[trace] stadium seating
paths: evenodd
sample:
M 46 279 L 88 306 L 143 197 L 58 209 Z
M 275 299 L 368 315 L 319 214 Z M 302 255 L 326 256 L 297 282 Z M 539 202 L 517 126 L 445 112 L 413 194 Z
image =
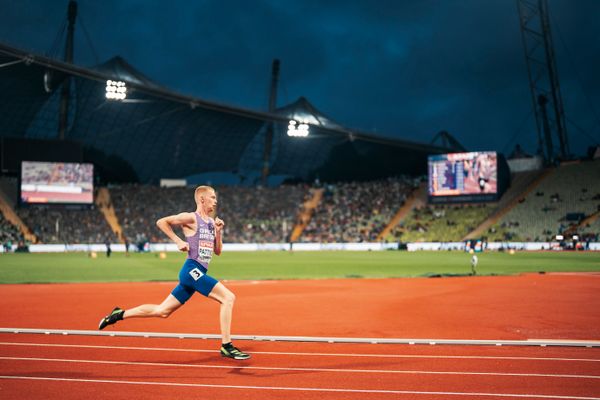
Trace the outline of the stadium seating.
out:
M 369 182 L 358 182 L 331 184 L 325 185 L 323 198 L 320 205 L 316 209 L 311 220 L 300 238 L 299 242 L 320 242 L 324 243 L 337 242 L 369 242 L 376 241 L 377 237 L 401 206 L 411 192 L 418 184 L 418 180 L 403 177 Z
M 425 242 L 438 241 L 445 242 L 462 240 L 465 236 L 489 216 L 490 213 L 495 209 L 495 205 L 485 204 L 468 204 L 466 205 L 429 205 L 416 208 L 394 229 L 388 237 L 388 241 L 417 242 Z
M 224 235 L 224 242 L 247 243 L 280 243 L 288 241 L 300 210 L 299 208 L 308 194 L 309 187 L 305 185 L 283 185 L 278 187 L 257 187 L 253 188 L 225 186 L 217 188 L 219 199 L 219 215 L 225 220 L 226 228 Z
M 23 208 L 17 209 L 18 215 L 37 237 L 41 243 L 51 244 L 56 243 L 66 243 L 70 244 L 85 243 L 104 243 L 108 240 L 114 243 L 117 239 L 111 230 L 102 214 L 95 209 L 76 209 L 38 206 L 33 207 Z
M 583 216 L 588 216 L 598 211 L 600 206 L 600 160 L 564 164 L 552 171 L 531 193 L 519 200 L 519 203 L 488 231 L 488 240 L 503 240 L 544 241 L 554 238 L 556 234 L 564 233 L 576 221 L 568 221 L 567 214 L 579 214 Z
M 156 186 L 149 185 L 129 184 L 109 187 L 110 196 L 125 237 L 132 243 L 141 243 L 146 241 L 155 242 L 167 242 L 168 240 L 156 227 L 156 220 L 163 216 L 175 214 L 183 211 L 195 209 L 193 194 L 193 189 L 185 187 L 163 188 Z
M 495 237 L 503 238 L 503 234 L 497 231 L 497 227 L 491 229 L 518 201 L 535 187 L 545 176 L 548 172 L 545 170 L 528 171 L 518 172 L 511 175 L 511 181 L 510 186 L 496 204 L 496 209 L 490 213 L 490 217 L 485 220 L 474 230 L 467 235 L 464 239 L 477 239 L 485 236 L 489 238 L 488 234 Z
M 18 228 L 5 219 L 1 212 L 0 214 L 0 245 L 8 246 L 9 247 L 20 242 L 24 240 L 24 239 Z
M 587 161 L 563 165 L 543 174 L 538 172 L 522 175 L 498 203 L 459 205 L 426 205 L 424 197 L 385 237 L 385 241 L 460 241 L 490 216 L 495 216 L 480 235 L 490 241 L 543 241 L 553 238 L 557 233 L 572 232 L 597 241 L 600 229 L 600 179 L 600 161 Z M 420 179 L 400 177 L 376 181 L 326 184 L 313 187 L 305 184 L 287 185 L 276 187 L 248 187 L 226 186 L 216 187 L 218 195 L 218 214 L 226 223 L 224 237 L 225 243 L 262 243 L 287 242 L 301 215 L 309 215 L 310 219 L 299 237 L 298 242 L 375 242 L 405 201 L 420 183 Z M 195 209 L 193 187 L 162 188 L 150 185 L 127 184 L 109 187 L 111 204 L 124 236 L 132 243 L 170 241 L 154 224 L 162 216 Z M 40 243 L 104 243 L 107 239 L 115 243 L 118 239 L 99 208 L 75 209 L 63 207 L 32 206 L 27 208 L 14 208 L 22 221 L 38 238 Z M 23 239 L 18 229 L 4 218 L 0 218 L 0 240 L 16 242 Z M 303 212 L 303 206 L 317 187 L 323 194 L 311 215 Z M 7 188 L 0 188 L 6 197 Z M 17 183 L 11 181 L 10 190 Z
M 588 224 L 583 224 L 576 233 L 580 234 L 582 240 L 587 241 L 592 241 L 596 242 L 600 241 L 600 215 L 595 220 Z
M 236 187 L 226 186 L 216 187 L 218 198 L 218 216 L 225 221 L 224 242 L 247 243 L 285 242 L 293 228 L 298 209 L 309 188 L 303 185 L 284 185 L 277 187 Z M 147 185 L 124 185 L 110 188 L 111 197 L 124 234 L 132 242 L 148 241 L 153 242 L 169 242 L 168 238 L 159 231 L 155 224 L 158 218 L 184 211 L 193 211 L 196 207 L 194 201 L 194 188 L 188 187 L 163 188 Z
M 21 228 L 25 228 L 23 223 L 14 211 L 14 207 L 17 200 L 17 180 L 4 177 L 0 177 L 0 244 L 4 244 L 6 249 L 10 248 L 12 244 L 35 242 L 35 237 L 26 229 L 24 235 Z

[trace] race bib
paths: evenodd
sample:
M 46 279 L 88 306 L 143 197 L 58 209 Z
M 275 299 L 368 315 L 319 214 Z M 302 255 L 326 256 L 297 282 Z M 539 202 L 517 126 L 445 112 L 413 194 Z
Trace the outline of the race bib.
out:
M 205 241 L 201 240 L 200 242 L 199 240 L 198 253 L 198 261 L 203 262 L 208 264 L 211 261 L 213 252 L 214 244 L 213 242 Z
M 203 275 L 202 271 L 201 271 L 197 268 L 193 268 L 189 273 L 194 280 L 196 281 L 202 277 Z

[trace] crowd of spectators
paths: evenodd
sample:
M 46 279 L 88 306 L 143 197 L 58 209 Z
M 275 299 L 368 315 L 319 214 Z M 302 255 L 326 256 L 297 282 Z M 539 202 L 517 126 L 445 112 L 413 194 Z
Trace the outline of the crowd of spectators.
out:
M 324 185 L 323 199 L 316 209 L 311 220 L 301 236 L 300 241 L 305 242 L 374 242 L 395 214 L 404 203 L 408 195 L 418 186 L 420 179 L 414 179 L 403 177 L 375 181 L 328 184 Z
M 5 219 L 2 213 L 0 213 L 0 243 L 6 251 L 10 251 L 15 244 L 23 243 L 24 239 L 18 227 L 14 225 L 9 221 Z
M 176 187 L 164 188 L 150 185 L 128 184 L 109 187 L 111 199 L 124 236 L 132 243 L 139 244 L 146 242 L 166 242 L 170 240 L 156 227 L 156 222 L 159 218 L 185 211 L 195 211 L 194 194 L 194 188 L 184 187 Z
M 283 185 L 278 187 L 239 187 L 225 186 L 215 187 L 218 199 L 217 215 L 225 221 L 223 240 L 227 243 L 247 243 L 286 242 L 293 228 L 298 209 L 308 189 L 307 185 Z M 193 187 L 183 187 L 163 188 L 147 185 L 124 185 L 110 188 L 111 197 L 118 218 L 125 236 L 135 243 L 147 241 L 152 242 L 166 242 L 170 241 L 156 226 L 155 221 L 164 216 L 186 211 L 196 210 Z
M 351 242 L 374 241 L 403 203 L 408 195 L 420 181 L 403 177 L 377 181 L 330 184 L 324 185 L 324 197 L 299 241 L 335 242 L 340 241 Z M 302 205 L 311 195 L 311 186 L 304 184 L 273 187 L 245 187 L 223 186 L 215 187 L 218 198 L 217 215 L 225 221 L 224 239 L 225 243 L 260 243 L 287 242 L 302 210 Z M 135 243 L 142 241 L 159 242 L 169 242 L 168 238 L 159 231 L 155 224 L 157 218 L 183 211 L 191 211 L 195 209 L 193 197 L 194 187 L 161 188 L 148 185 L 123 185 L 109 188 L 113 204 L 125 236 Z
M 281 243 L 288 242 L 302 204 L 309 190 L 309 185 L 297 185 L 284 185 L 277 187 L 253 187 L 255 188 L 224 186 L 217 189 L 219 202 L 218 209 L 219 214 L 225 221 L 224 241 L 238 243 Z
M 289 241 L 293 229 L 304 213 L 303 204 L 312 197 L 315 189 L 323 189 L 323 196 L 298 241 L 303 242 L 375 242 L 410 194 L 418 187 L 422 179 L 400 177 L 368 182 L 281 185 L 277 187 L 216 186 L 218 200 L 217 215 L 225 221 L 224 239 L 225 243 L 280 243 Z M 560 166 L 530 194 L 520 199 L 517 205 L 487 232 L 488 240 L 539 241 L 549 240 L 558 233 L 569 231 L 587 217 L 600 212 L 600 161 Z M 156 220 L 163 216 L 195 210 L 194 187 L 180 187 L 164 188 L 149 185 L 130 184 L 109 187 L 111 201 L 124 236 L 130 243 L 139 245 L 148 242 L 169 242 L 168 238 L 156 227 Z M 468 205 L 424 205 L 413 209 L 385 239 L 389 241 L 459 241 L 487 218 L 495 210 L 496 204 L 472 204 Z M 94 208 L 78 208 L 42 206 L 33 206 L 16 210 L 20 217 L 42 243 L 103 243 L 118 241 L 103 214 Z M 0 218 L 0 239 L 2 243 L 23 241 L 19 230 L 3 218 Z M 600 218 L 592 219 L 583 227 L 579 227 L 582 234 L 590 235 L 597 234 Z
M 17 209 L 17 213 L 22 220 L 32 231 L 40 243 L 53 244 L 105 243 L 107 240 L 113 242 L 117 240 L 116 236 L 112 231 L 105 218 L 96 208 L 76 208 L 41 206 L 30 207 Z

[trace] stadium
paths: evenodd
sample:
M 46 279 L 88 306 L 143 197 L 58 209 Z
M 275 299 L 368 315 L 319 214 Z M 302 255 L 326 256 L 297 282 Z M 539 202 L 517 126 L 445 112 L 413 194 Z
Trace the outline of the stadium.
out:
M 74 61 L 77 37 L 78 7 L 87 5 L 66 1 L 66 18 L 54 44 L 64 56 L 34 51 L 0 40 L 0 305 L 0 392 L 5 399 L 75 399 L 84 396 L 157 399 L 188 398 L 419 399 L 473 398 L 600 399 L 600 142 L 591 134 L 584 152 L 576 142 L 562 100 L 546 0 L 518 0 L 512 12 L 519 18 L 525 61 L 522 74 L 529 79 L 531 119 L 537 152 L 527 152 L 517 145 L 508 150 L 474 147 L 439 126 L 431 140 L 347 127 L 352 124 L 321 110 L 320 104 L 305 94 L 281 104 L 283 60 L 271 60 L 267 107 L 260 109 L 188 95 L 148 77 L 151 65 L 134 66 L 126 53 L 85 66 Z M 345 107 L 361 114 L 358 98 L 340 98 Z

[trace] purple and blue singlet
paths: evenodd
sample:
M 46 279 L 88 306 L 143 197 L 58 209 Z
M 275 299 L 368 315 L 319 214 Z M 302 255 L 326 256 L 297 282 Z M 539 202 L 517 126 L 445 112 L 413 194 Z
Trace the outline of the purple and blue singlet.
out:
M 188 256 L 179 273 L 179 284 L 175 287 L 171 293 L 179 302 L 183 304 L 197 291 L 207 297 L 218 282 L 218 281 L 212 277 L 206 274 L 210 262 L 212 258 L 216 236 L 214 220 L 210 217 L 207 222 L 203 220 L 198 213 L 194 213 L 196 219 L 197 227 L 196 232 L 191 236 L 185 236 L 189 246 Z

